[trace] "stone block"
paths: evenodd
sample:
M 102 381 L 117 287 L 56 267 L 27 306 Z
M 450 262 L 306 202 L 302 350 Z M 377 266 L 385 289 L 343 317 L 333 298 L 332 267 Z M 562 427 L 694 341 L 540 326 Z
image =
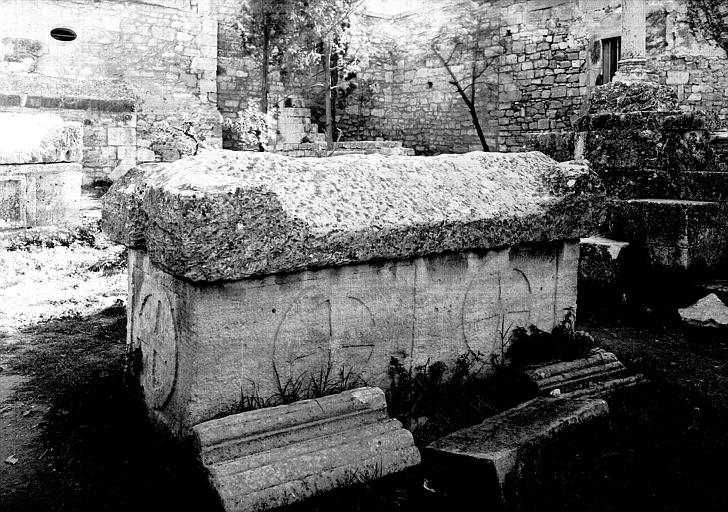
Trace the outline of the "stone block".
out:
M 682 308 L 678 310 L 681 318 L 686 324 L 703 327 L 720 328 L 728 328 L 728 307 L 716 294 L 712 293 L 704 297 L 694 304 L 686 308 Z
M 610 216 L 610 237 L 631 242 L 646 248 L 650 266 L 656 269 L 679 270 L 706 270 L 711 271 L 719 268 L 725 263 L 728 252 L 728 211 L 725 204 L 720 202 L 665 199 L 636 199 L 615 201 Z
M 666 85 L 686 85 L 689 81 L 689 71 L 672 71 L 668 70 L 667 72 Z
M 108 144 L 112 146 L 136 146 L 136 129 L 129 127 L 109 127 L 107 131 Z
M 46 164 L 0 165 L 0 228 L 19 228 L 72 223 L 78 222 L 82 178 L 81 163 L 50 163 Z
M 618 359 L 615 354 L 596 347 L 586 358 L 569 361 L 559 362 L 528 368 L 524 374 L 535 384 L 540 394 L 548 394 L 557 388 L 562 393 L 576 390 L 626 373 L 626 368 Z
M 436 490 L 451 494 L 467 493 L 477 488 L 482 499 L 481 505 L 486 509 L 496 509 L 515 504 L 521 489 L 529 485 L 529 479 L 539 478 L 539 468 L 543 452 L 551 445 L 562 443 L 570 435 L 581 429 L 597 426 L 603 427 L 609 412 L 608 404 L 602 399 L 557 399 L 544 397 L 533 400 L 492 417 L 478 425 L 457 431 L 429 445 L 423 452 L 423 461 L 429 469 L 428 482 Z
M 387 386 L 389 365 L 393 357 L 408 366 L 440 361 L 451 365 L 462 353 L 479 353 L 486 361 L 495 348 L 502 326 L 532 325 L 549 331 L 575 303 L 579 235 L 591 232 L 600 224 L 604 198 L 600 187 L 582 164 L 558 163 L 539 153 L 502 154 L 476 153 L 427 158 L 368 155 L 356 155 L 318 159 L 294 159 L 256 153 L 210 152 L 169 164 L 141 166 L 116 182 L 104 200 L 103 225 L 110 236 L 130 247 L 129 344 L 142 353 L 142 381 L 147 404 L 159 420 L 181 436 L 194 425 L 232 409 L 245 396 L 274 397 L 280 382 L 308 380 L 322 371 L 348 371 L 373 385 Z M 358 143 L 358 152 L 377 145 Z
M 207 471 L 211 485 L 219 495 L 224 509 L 228 512 L 269 509 L 296 502 L 342 486 L 349 482 L 363 482 L 387 475 L 420 463 L 420 455 L 409 432 L 396 420 L 388 418 L 384 393 L 379 388 L 359 388 L 330 396 L 237 414 L 199 424 L 192 429 L 200 460 Z
M 254 152 L 213 151 L 166 165 L 135 171 L 108 192 L 104 201 L 104 228 L 116 242 L 132 247 L 146 247 L 154 263 L 171 274 L 195 281 L 235 280 L 252 276 L 385 259 L 397 259 L 463 249 L 486 249 L 532 241 L 572 239 L 592 234 L 603 219 L 605 200 L 601 185 L 585 165 L 560 164 L 540 153 L 472 153 L 431 157 L 356 155 L 316 159 L 296 159 Z

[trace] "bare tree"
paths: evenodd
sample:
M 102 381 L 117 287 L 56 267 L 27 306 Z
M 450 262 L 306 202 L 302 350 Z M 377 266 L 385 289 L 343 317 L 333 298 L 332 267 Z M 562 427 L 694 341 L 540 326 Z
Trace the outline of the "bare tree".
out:
M 474 6 L 458 15 L 458 19 L 442 27 L 431 44 L 431 49 L 449 75 L 451 83 L 456 89 L 468 109 L 477 134 L 484 151 L 490 151 L 481 126 L 477 110 L 478 97 L 492 95 L 496 86 L 487 80 L 487 71 L 494 66 L 505 51 L 505 47 L 499 36 L 499 28 L 488 19 L 482 6 Z

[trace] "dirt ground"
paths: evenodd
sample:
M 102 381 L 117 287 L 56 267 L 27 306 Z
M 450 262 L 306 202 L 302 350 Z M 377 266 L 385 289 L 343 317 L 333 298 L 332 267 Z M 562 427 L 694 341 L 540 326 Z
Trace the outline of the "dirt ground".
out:
M 178 448 L 151 428 L 136 383 L 128 381 L 123 370 L 125 353 L 125 273 L 118 249 L 98 234 L 98 211 L 87 209 L 85 223 L 93 236 L 68 236 L 69 246 L 49 247 L 29 242 L 22 249 L 0 252 L 0 444 L 0 511 L 140 510 L 217 510 L 217 505 L 188 450 Z M 728 336 L 683 330 L 678 326 L 633 326 L 582 320 L 580 328 L 590 330 L 601 346 L 617 353 L 630 369 L 647 374 L 652 384 L 609 403 L 612 410 L 611 430 L 597 438 L 578 439 L 547 462 L 544 481 L 534 482 L 522 499 L 520 510 L 614 511 L 631 510 L 728 510 Z M 424 489 L 419 468 L 399 476 L 316 500 L 296 510 L 420 510 L 452 508 L 454 502 L 477 499 L 477 489 L 464 490 L 463 496 L 434 496 Z

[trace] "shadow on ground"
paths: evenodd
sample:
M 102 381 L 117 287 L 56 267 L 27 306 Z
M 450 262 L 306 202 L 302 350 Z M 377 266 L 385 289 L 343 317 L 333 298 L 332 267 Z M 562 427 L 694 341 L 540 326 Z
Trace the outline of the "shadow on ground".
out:
M 3 464 L 0 509 L 4 511 L 65 510 L 187 510 L 191 508 L 214 510 L 215 499 L 208 492 L 204 481 L 189 464 L 186 455 L 151 429 L 137 385 L 126 382 L 123 374 L 126 319 L 123 306 L 119 305 L 93 315 L 60 318 L 26 328 L 19 334 L 25 340 L 13 348 L 3 348 L 11 370 L 29 377 L 16 390 L 13 410 L 4 413 L 3 423 L 22 419 L 23 404 L 42 402 L 48 405 L 46 414 L 32 421 L 40 431 L 30 447 L 26 446 L 16 465 Z M 11 443 L 13 432 L 4 430 L 4 438 Z M 29 425 L 19 421 L 19 429 Z

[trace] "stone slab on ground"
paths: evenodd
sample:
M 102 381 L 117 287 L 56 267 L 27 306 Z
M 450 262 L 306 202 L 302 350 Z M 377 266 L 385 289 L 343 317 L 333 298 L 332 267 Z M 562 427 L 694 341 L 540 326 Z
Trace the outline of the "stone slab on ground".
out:
M 381 260 L 410 258 L 436 253 L 489 248 L 528 242 L 570 239 L 594 234 L 604 214 L 605 198 L 600 183 L 585 165 L 556 162 L 540 153 L 474 153 L 425 157 L 365 155 L 295 159 L 272 154 L 249 152 L 214 151 L 163 165 L 132 171 L 114 184 L 104 199 L 103 227 L 113 240 L 133 248 L 146 248 L 153 263 L 172 275 L 195 281 L 235 280 L 254 276 Z
M 501 506 L 510 502 L 519 494 L 519 487 L 527 486 L 529 477 L 537 477 L 542 450 L 552 444 L 562 442 L 578 430 L 604 423 L 609 413 L 608 403 L 600 399 L 566 399 L 541 397 L 530 401 L 492 417 L 480 424 L 454 432 L 430 444 L 423 452 L 423 460 L 429 473 L 428 481 L 436 490 L 448 493 L 472 493 L 475 488 L 483 499 L 482 507 Z
M 128 343 L 143 352 L 142 381 L 146 399 L 154 414 L 175 433 L 184 434 L 185 429 L 223 413 L 239 402 L 241 395 L 269 398 L 278 392 L 277 382 L 301 379 L 306 383 L 321 371 L 350 372 L 372 385 L 389 386 L 389 365 L 393 356 L 406 367 L 441 361 L 451 366 L 462 353 L 481 353 L 487 361 L 490 354 L 499 350 L 501 324 L 527 327 L 532 324 L 550 331 L 576 303 L 578 243 L 572 241 L 522 245 L 488 251 L 473 251 L 245 279 L 231 282 L 196 283 L 174 277 L 154 265 L 145 251 L 129 250 Z
M 199 424 L 192 429 L 200 460 L 208 472 L 209 479 L 227 512 L 259 511 L 297 502 L 333 489 L 379 478 L 420 463 L 420 456 L 410 432 L 404 429 L 399 421 L 388 418 L 384 393 L 381 389 L 369 387 L 351 390 L 313 400 L 306 400 L 288 405 L 245 412 Z
M 685 324 L 702 327 L 728 327 L 728 307 L 716 294 L 712 293 L 701 299 L 696 303 L 686 308 L 678 309 L 681 318 Z
M 608 352 L 600 348 L 594 348 L 587 357 L 571 361 L 563 361 L 529 368 L 524 372 L 529 379 L 536 384 L 539 393 L 548 394 L 557 388 L 563 393 L 584 387 L 588 387 L 590 384 L 606 380 L 625 373 L 626 369 L 614 353 Z

